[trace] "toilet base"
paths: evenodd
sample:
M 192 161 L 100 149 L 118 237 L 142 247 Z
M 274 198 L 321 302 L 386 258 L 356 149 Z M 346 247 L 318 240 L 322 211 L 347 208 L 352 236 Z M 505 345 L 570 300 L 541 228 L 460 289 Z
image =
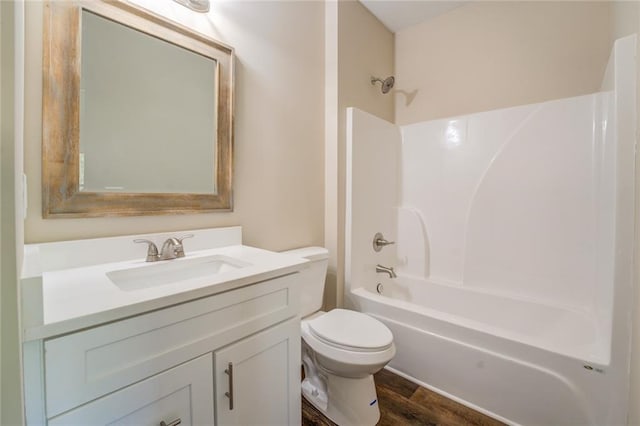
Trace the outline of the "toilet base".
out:
M 373 375 L 362 378 L 348 378 L 331 375 L 323 372 L 321 382 L 317 378 L 305 378 L 302 384 L 302 393 L 304 398 L 331 420 L 341 426 L 373 426 L 379 421 L 380 414 Z

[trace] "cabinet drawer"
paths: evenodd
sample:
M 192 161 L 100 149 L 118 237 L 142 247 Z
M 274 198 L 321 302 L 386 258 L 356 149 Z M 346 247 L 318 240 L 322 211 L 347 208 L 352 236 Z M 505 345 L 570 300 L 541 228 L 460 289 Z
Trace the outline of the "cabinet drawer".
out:
M 298 274 L 293 274 L 201 299 L 45 341 L 45 380 L 47 417 L 51 418 L 65 411 L 148 377 L 284 320 L 299 315 L 297 281 Z
M 163 421 L 167 423 L 180 419 L 180 426 L 201 425 L 214 425 L 213 372 L 212 355 L 208 354 L 159 374 L 49 420 L 49 426 L 94 425 L 118 425 L 157 426 Z

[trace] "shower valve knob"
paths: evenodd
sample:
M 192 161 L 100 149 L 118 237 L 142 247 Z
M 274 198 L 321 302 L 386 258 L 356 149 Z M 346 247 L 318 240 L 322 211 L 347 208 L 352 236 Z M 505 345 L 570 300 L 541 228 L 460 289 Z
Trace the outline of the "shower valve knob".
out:
M 383 235 L 379 232 L 375 234 L 373 241 L 373 245 L 374 251 L 378 252 L 382 250 L 382 248 L 388 245 L 396 244 L 394 243 L 396 242 L 386 240 Z

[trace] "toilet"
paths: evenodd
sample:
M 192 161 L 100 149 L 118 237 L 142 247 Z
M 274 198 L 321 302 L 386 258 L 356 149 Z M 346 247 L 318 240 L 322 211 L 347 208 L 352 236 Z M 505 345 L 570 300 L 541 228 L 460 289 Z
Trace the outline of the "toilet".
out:
M 341 426 L 362 425 L 376 425 L 380 416 L 373 374 L 383 368 L 393 357 L 396 351 L 391 331 L 381 322 L 363 313 L 344 309 L 334 309 L 328 312 L 321 311 L 328 260 L 328 251 L 321 247 L 308 247 L 284 252 L 284 254 L 305 258 L 310 261 L 309 268 L 300 272 L 301 288 L 301 310 L 302 362 L 305 377 L 302 383 L 302 396 L 331 420 Z

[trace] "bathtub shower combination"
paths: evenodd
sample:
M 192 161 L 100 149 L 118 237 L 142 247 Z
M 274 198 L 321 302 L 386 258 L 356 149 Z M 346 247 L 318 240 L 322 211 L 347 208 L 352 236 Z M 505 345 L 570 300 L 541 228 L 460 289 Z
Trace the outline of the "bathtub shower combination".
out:
M 635 101 L 635 35 L 616 41 L 600 93 L 399 127 L 356 109 L 348 109 L 346 253 L 346 299 L 349 306 L 378 318 L 393 331 L 398 353 L 389 366 L 400 374 L 506 422 L 516 424 L 626 424 L 629 362 L 633 240 Z M 374 252 L 372 241 L 377 231 L 397 243 Z M 378 264 L 396 268 L 396 279 L 375 271 Z

